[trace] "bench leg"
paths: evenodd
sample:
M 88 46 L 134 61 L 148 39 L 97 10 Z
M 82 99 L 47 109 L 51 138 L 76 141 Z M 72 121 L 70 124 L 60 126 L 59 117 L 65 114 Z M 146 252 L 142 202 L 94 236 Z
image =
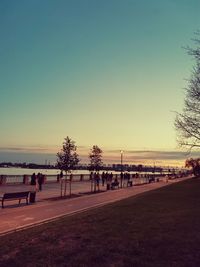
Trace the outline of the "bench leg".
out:
M 4 208 L 4 200 L 2 200 L 2 208 Z
M 21 199 L 19 199 L 19 206 L 21 202 Z
M 28 206 L 28 198 L 26 198 L 26 203 Z

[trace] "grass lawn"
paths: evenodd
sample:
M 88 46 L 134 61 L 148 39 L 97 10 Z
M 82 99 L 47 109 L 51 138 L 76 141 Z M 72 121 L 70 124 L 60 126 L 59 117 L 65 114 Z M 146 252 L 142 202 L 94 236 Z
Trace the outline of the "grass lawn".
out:
M 134 266 L 189 266 L 200 266 L 200 179 L 193 179 L 150 192 L 93 210 L 69 217 L 63 218 L 57 221 L 13 234 L 1 237 L 0 242 L 0 266 L 10 267 L 15 266 L 72 266 L 76 267 L 83 266 L 92 267 L 105 266 L 125 266 L 129 267 Z

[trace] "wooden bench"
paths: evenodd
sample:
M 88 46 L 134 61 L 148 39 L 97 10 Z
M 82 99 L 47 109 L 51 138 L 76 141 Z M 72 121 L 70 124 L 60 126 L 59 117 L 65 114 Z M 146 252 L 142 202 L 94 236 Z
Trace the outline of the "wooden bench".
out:
M 155 177 L 149 177 L 149 183 L 154 182 L 155 182 Z
M 29 193 L 31 192 L 27 191 L 24 191 L 26 192 L 20 192 L 4 193 L 5 194 L 1 197 L 0 198 L 0 199 L 2 203 L 2 208 L 4 208 L 4 201 L 7 200 L 19 200 L 19 204 L 21 203 L 21 199 L 26 199 L 26 203 L 28 206 L 28 201 Z
M 131 181 L 127 181 L 127 187 L 132 187 L 133 186 L 133 182 Z
M 112 182 L 111 185 L 111 189 L 115 189 L 115 187 L 119 188 L 119 182 Z

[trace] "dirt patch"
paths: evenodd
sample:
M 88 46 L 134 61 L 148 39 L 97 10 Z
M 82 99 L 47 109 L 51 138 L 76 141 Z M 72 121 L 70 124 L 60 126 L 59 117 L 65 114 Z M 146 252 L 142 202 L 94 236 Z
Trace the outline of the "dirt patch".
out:
M 100 191 L 93 192 L 89 191 L 91 192 L 84 192 L 78 194 L 82 195 L 92 195 L 102 193 L 106 191 L 102 190 L 98 190 Z
M 58 196 L 54 197 L 46 198 L 43 200 L 53 201 L 57 201 L 65 199 L 69 199 L 76 198 L 81 196 L 81 194 L 72 194 L 71 196 L 67 195 L 68 196 L 64 196 L 60 197 L 62 196 L 56 197 Z

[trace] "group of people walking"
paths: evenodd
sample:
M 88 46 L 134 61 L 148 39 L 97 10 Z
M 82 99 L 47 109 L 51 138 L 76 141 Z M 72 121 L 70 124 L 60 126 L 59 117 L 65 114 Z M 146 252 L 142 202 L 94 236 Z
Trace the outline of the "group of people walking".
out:
M 127 172 L 125 173 L 121 172 L 120 175 L 120 181 L 118 181 L 118 175 L 114 174 L 111 172 L 102 172 L 102 174 L 101 174 L 98 172 L 91 172 L 90 175 L 90 180 L 95 182 L 94 183 L 97 185 L 98 190 L 99 188 L 100 181 L 102 182 L 102 186 L 104 186 L 106 184 L 109 189 L 109 185 L 112 185 L 112 183 L 116 185 L 121 185 L 121 187 L 123 186 L 123 182 L 125 181 L 129 182 L 131 178 L 131 174 Z
M 100 182 L 101 179 L 102 183 L 102 186 L 106 185 L 105 184 L 105 183 L 109 183 L 108 182 L 113 180 L 113 175 L 111 171 L 111 173 L 105 172 L 104 171 L 101 175 L 99 172 L 91 172 L 90 175 L 90 179 L 91 181 L 95 181 L 98 186 Z
M 42 186 L 45 180 L 45 175 L 43 175 L 43 174 L 39 172 L 37 175 L 34 173 L 31 175 L 31 180 L 30 184 L 36 187 L 36 191 L 42 191 Z

